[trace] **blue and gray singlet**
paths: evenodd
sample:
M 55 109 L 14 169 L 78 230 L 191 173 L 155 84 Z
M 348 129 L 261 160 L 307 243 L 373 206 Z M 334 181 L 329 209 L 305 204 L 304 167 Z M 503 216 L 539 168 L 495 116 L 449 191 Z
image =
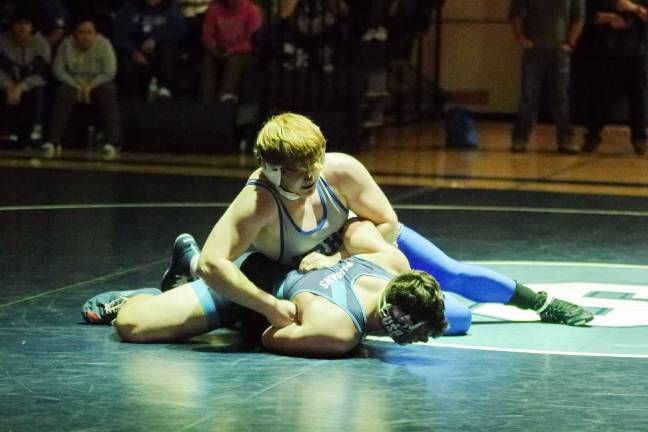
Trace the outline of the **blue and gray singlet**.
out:
M 324 178 L 320 176 L 316 184 L 317 191 L 322 204 L 323 214 L 321 219 L 315 228 L 309 231 L 302 231 L 294 221 L 280 198 L 278 193 L 273 185 L 261 179 L 251 179 L 247 181 L 246 185 L 252 185 L 266 188 L 274 197 L 278 207 L 280 223 L 280 252 L 276 261 L 284 265 L 297 267 L 304 256 L 315 251 L 329 256 L 341 249 L 343 241 L 343 228 L 348 218 L 349 211 L 338 198 Z
M 355 285 L 357 279 L 363 276 L 375 277 L 388 281 L 394 277 L 380 266 L 356 256 L 350 258 L 340 261 L 334 265 L 306 273 L 301 273 L 296 270 L 291 271 L 275 284 L 269 282 L 262 287 L 265 291 L 270 292 L 279 299 L 292 300 L 300 293 L 306 292 L 323 297 L 339 307 L 349 316 L 359 334 L 364 337 L 367 320 L 364 308 L 359 297 L 356 292 Z M 197 295 L 209 324 L 210 329 L 231 325 L 240 319 L 241 307 L 226 299 L 219 294 L 208 288 L 203 280 L 199 279 L 190 283 Z M 273 272 L 268 267 L 266 272 Z
M 301 273 L 297 271 L 291 271 L 275 293 L 276 298 L 291 300 L 299 293 L 308 292 L 325 298 L 341 308 L 351 319 L 360 335 L 364 335 L 367 319 L 364 309 L 355 289 L 355 283 L 361 276 L 370 276 L 389 281 L 395 276 L 378 265 L 357 256 L 340 261 L 332 266 L 305 273 Z

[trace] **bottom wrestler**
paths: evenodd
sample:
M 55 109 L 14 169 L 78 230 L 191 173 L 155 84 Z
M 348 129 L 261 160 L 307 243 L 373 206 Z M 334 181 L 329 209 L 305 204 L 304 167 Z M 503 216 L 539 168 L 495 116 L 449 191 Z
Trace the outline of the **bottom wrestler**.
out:
M 278 298 L 292 301 L 297 305 L 298 321 L 280 329 L 267 326 L 261 337 L 262 346 L 273 352 L 296 355 L 337 356 L 345 354 L 358 345 L 366 334 L 388 334 L 399 344 L 427 341 L 429 336 L 439 337 L 450 323 L 450 331 L 455 334 L 466 333 L 470 325 L 470 311 L 451 297 L 445 299 L 436 280 L 424 271 L 412 271 L 406 258 L 396 247 L 387 244 L 371 222 L 354 221 L 347 227 L 344 237 L 344 247 L 349 254 L 367 251 L 375 252 L 356 255 L 332 265 L 305 273 L 294 270 L 289 272 L 281 271 L 274 262 L 257 253 L 247 256 L 240 268 L 253 282 Z M 201 279 L 179 286 L 158 295 L 128 293 L 129 298 L 117 291 L 97 296 L 83 306 L 83 316 L 89 322 L 110 322 L 116 315 L 115 324 L 118 333 L 124 341 L 137 343 L 175 341 L 201 334 L 217 328 L 230 326 L 251 313 L 211 290 Z

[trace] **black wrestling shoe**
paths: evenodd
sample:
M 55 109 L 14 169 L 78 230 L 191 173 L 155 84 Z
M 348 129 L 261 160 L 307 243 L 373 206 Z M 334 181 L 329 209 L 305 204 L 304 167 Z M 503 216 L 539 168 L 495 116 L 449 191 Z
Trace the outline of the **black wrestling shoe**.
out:
M 200 250 L 195 240 L 190 234 L 185 233 L 178 236 L 175 240 L 171 262 L 169 267 L 165 272 L 161 284 L 161 290 L 164 292 L 183 284 L 190 282 L 197 279 L 191 275 L 190 264 L 193 257 L 200 254 Z
M 542 322 L 549 323 L 564 324 L 574 326 L 584 326 L 594 318 L 593 314 L 582 307 L 560 299 L 554 298 L 549 298 L 547 292 L 538 292 L 539 297 L 534 309 L 539 313 Z

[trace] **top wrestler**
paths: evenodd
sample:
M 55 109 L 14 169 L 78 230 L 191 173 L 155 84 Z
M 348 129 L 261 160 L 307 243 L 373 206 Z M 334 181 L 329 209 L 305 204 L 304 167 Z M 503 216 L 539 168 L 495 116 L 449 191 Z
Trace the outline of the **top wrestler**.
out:
M 338 262 L 342 236 L 340 232 L 350 211 L 362 218 L 373 222 L 388 243 L 394 242 L 408 259 L 412 268 L 426 271 L 436 278 L 444 291 L 451 291 L 478 302 L 498 302 L 538 311 L 542 321 L 582 326 L 593 318 L 592 314 L 580 307 L 557 299 L 550 299 L 545 292 L 536 293 L 527 287 L 489 269 L 457 262 L 447 256 L 433 244 L 405 226 L 399 224 L 396 214 L 387 198 L 363 165 L 351 156 L 340 153 L 325 153 L 326 141 L 319 128 L 305 116 L 286 112 L 268 120 L 257 136 L 254 152 L 261 167 L 252 173 L 247 183 L 209 234 L 199 259 L 192 263 L 192 272 L 215 290 L 235 302 L 263 314 L 274 327 L 280 328 L 294 322 L 296 311 L 292 303 L 277 299 L 255 286 L 231 261 L 251 247 L 277 262 L 309 270 L 322 255 L 307 255 L 313 251 L 332 256 L 330 262 Z M 174 275 L 172 271 L 167 273 L 166 286 Z

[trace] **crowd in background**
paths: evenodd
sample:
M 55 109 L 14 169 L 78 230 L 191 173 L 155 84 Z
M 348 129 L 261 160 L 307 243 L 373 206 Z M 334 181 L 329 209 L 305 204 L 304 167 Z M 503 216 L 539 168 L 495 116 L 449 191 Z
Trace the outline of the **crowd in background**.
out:
M 181 64 L 198 65 L 201 71 L 195 97 L 204 104 L 219 103 L 234 104 L 238 102 L 237 88 L 243 72 L 261 59 L 271 66 L 288 70 L 314 68 L 328 74 L 336 70 L 335 52 L 354 38 L 358 40 L 386 42 L 399 32 L 399 39 L 411 38 L 421 19 L 421 12 L 428 14 L 433 2 L 418 0 L 369 0 L 348 2 L 341 0 L 0 0 L 0 88 L 7 96 L 0 106 L 0 135 L 25 147 L 40 148 L 46 156 L 60 155 L 65 127 L 77 104 L 92 104 L 99 108 L 105 140 L 102 151 L 113 156 L 121 144 L 121 124 L 119 101 L 130 99 L 168 99 L 174 97 L 178 77 L 177 68 Z
M 354 41 L 385 43 L 390 57 L 409 59 L 415 35 L 428 28 L 431 12 L 441 0 L 7 0 L 0 0 L 0 89 L 5 95 L 0 107 L 0 137 L 22 147 L 38 148 L 48 157 L 61 153 L 65 129 L 77 105 L 86 104 L 98 107 L 104 139 L 102 151 L 110 157 L 119 150 L 122 139 L 120 101 L 170 99 L 177 96 L 178 67 L 190 65 L 200 70 L 200 77 L 192 97 L 204 104 L 238 104 L 238 86 L 245 71 L 260 62 L 265 70 L 315 70 L 329 75 L 345 64 L 341 54 Z M 544 84 L 556 125 L 557 150 L 567 153 L 592 152 L 599 146 L 607 109 L 620 92 L 628 100 L 631 143 L 637 154 L 645 154 L 646 80 L 648 0 L 511 0 L 509 17 L 523 52 L 520 106 L 512 132 L 512 151 L 525 152 L 537 115 Z M 590 98 L 586 115 L 587 132 L 583 144 L 574 141 L 569 109 L 569 89 L 572 51 L 578 49 L 587 60 L 588 72 L 585 76 Z

